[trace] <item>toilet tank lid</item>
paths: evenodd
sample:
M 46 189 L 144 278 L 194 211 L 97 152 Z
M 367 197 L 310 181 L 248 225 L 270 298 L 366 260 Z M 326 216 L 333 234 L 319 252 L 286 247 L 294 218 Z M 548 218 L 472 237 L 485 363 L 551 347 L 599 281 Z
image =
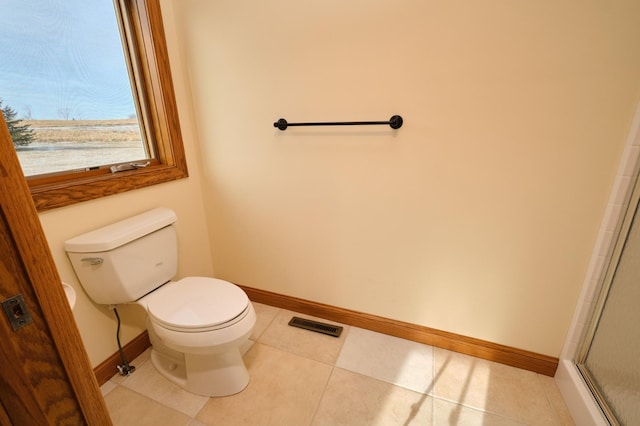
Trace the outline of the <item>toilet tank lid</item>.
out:
M 76 252 L 85 253 L 109 251 L 176 222 L 177 218 L 175 212 L 167 208 L 157 208 L 146 212 L 80 235 L 68 240 L 64 242 L 66 252 Z

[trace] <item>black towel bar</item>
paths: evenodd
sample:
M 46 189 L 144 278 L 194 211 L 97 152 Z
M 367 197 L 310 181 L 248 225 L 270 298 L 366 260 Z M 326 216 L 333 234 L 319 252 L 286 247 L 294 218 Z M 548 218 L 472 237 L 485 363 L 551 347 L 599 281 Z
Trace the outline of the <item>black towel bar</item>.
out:
M 389 125 L 393 129 L 399 129 L 403 123 L 402 117 L 398 115 L 394 115 L 387 121 L 368 121 L 346 122 L 320 122 L 298 123 L 289 123 L 284 118 L 280 118 L 277 122 L 274 122 L 274 126 L 283 131 L 287 129 L 287 127 L 294 126 L 332 126 L 355 125 Z

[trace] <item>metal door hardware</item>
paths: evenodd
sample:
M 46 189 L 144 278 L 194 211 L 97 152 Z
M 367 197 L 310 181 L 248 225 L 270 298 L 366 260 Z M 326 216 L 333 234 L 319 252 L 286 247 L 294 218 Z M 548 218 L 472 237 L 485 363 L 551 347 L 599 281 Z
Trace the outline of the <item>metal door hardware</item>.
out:
M 33 322 L 32 318 L 28 310 L 22 295 L 18 294 L 1 302 L 3 308 L 14 331 L 16 331 L 24 326 Z

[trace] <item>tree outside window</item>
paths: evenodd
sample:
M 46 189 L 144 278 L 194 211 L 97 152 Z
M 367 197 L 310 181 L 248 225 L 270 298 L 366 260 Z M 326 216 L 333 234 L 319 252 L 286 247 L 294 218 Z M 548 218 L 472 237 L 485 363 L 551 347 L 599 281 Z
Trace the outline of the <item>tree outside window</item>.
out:
M 0 110 L 2 111 L 3 117 L 6 123 L 15 148 L 16 147 L 29 145 L 35 138 L 34 132 L 28 124 L 23 124 L 23 120 L 17 118 L 17 112 L 12 108 L 9 105 L 3 106 L 3 101 L 0 97 Z

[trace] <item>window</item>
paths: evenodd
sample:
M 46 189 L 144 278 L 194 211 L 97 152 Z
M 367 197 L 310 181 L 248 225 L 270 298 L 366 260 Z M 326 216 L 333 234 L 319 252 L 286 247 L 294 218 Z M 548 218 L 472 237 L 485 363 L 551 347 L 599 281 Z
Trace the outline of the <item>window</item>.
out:
M 119 62 L 106 53 L 115 47 L 103 45 L 110 36 L 101 34 L 91 41 L 96 45 L 94 54 L 104 61 L 103 65 L 92 71 L 82 59 L 72 66 L 79 69 L 80 75 L 72 73 L 72 86 L 78 93 L 67 89 L 69 101 L 48 106 L 58 115 L 54 123 L 32 120 L 38 112 L 28 104 L 20 106 L 23 120 L 18 125 L 31 125 L 26 131 L 34 132 L 42 140 L 47 137 L 65 141 L 72 147 L 59 167 L 51 157 L 44 156 L 46 166 L 29 165 L 23 159 L 31 150 L 17 148 L 37 209 L 44 210 L 186 177 L 187 170 L 170 72 L 159 4 L 158 0 L 115 0 L 116 16 L 110 24 L 104 16 L 102 21 L 110 25 L 110 30 L 122 35 L 122 42 L 114 36 L 115 43 L 126 46 Z M 100 93 L 97 82 L 93 87 L 91 77 L 104 72 L 106 78 L 121 72 L 118 89 L 109 89 L 108 95 Z M 80 6 L 85 7 L 88 2 L 82 0 L 71 12 L 59 17 L 61 21 L 82 17 Z M 63 51 L 76 46 L 61 36 L 56 49 L 60 49 L 59 57 L 68 53 Z M 87 133 L 91 135 L 78 146 L 67 140 Z M 9 107 L 16 109 L 2 94 L 3 81 L 0 85 L 0 99 L 5 101 L 3 112 Z M 33 81 L 31 88 L 38 88 L 32 77 L 28 77 L 26 85 L 21 86 L 15 81 L 14 87 L 20 86 L 22 90 L 29 90 L 28 81 Z M 55 58 L 56 52 L 47 51 L 43 45 L 43 53 Z M 109 0 L 100 0 L 107 6 L 114 10 Z M 48 149 L 40 145 L 35 145 L 34 151 Z M 81 95 L 88 94 L 88 100 L 80 102 Z M 94 107 L 95 100 L 107 102 Z M 38 9 L 34 16 L 48 12 Z M 61 30 L 69 29 L 62 21 Z M 91 25 L 85 25 L 87 31 L 91 30 Z M 0 78 L 4 79 L 0 64 Z M 105 143 L 108 139 L 118 141 Z M 79 160 L 70 162 L 71 157 Z

